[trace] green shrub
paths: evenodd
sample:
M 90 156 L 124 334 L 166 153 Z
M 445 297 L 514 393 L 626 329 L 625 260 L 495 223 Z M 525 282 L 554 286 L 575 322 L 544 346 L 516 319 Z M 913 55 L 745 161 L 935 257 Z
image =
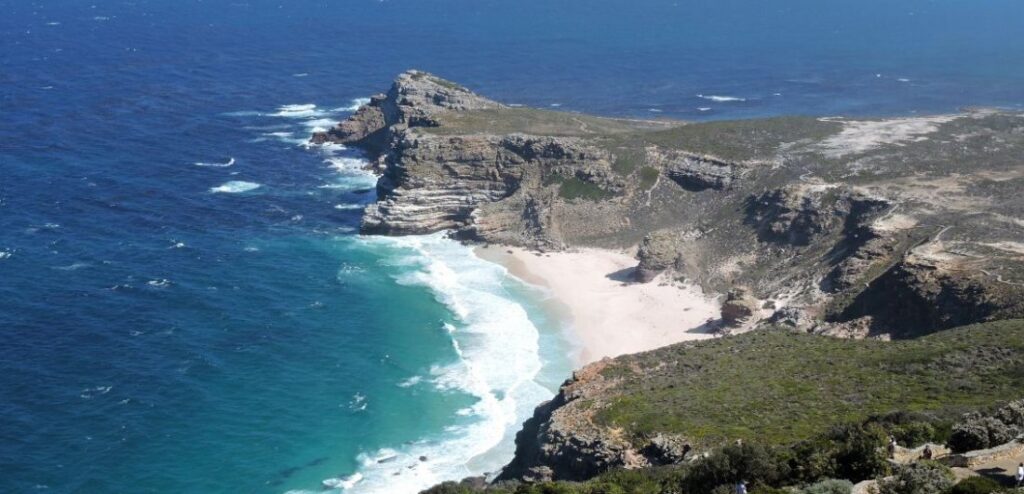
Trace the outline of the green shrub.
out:
M 953 486 L 954 476 L 948 467 L 934 462 L 922 462 L 899 467 L 893 477 L 879 480 L 877 486 L 878 494 L 942 494 L 950 491 Z
M 966 415 L 953 426 L 950 436 L 949 443 L 951 450 L 957 453 L 980 449 L 984 449 L 1006 443 L 1013 439 L 1017 433 L 1017 428 L 1009 426 L 1000 420 L 994 417 L 983 416 L 977 413 Z
M 986 477 L 976 476 L 964 479 L 955 485 L 950 492 L 950 494 L 988 494 L 1001 490 L 1001 486 L 998 482 Z
M 932 425 L 926 422 L 911 422 L 906 424 L 898 425 L 891 427 L 891 433 L 896 439 L 898 443 L 904 446 L 914 448 L 930 441 L 936 436 L 936 430 Z
M 559 196 L 565 199 L 571 200 L 576 199 L 584 199 L 594 201 L 604 200 L 613 197 L 612 193 L 593 183 L 585 181 L 577 177 L 555 179 L 554 181 L 560 183 L 559 190 Z
M 663 491 L 662 484 L 663 474 L 657 469 L 645 469 L 641 470 L 616 470 L 603 474 L 592 481 L 587 483 L 582 490 L 583 494 L 658 494 Z
M 800 494 L 850 494 L 853 487 L 853 483 L 847 480 L 835 479 L 827 479 L 806 487 L 800 491 Z
M 995 414 L 995 418 L 1010 426 L 1024 427 L 1024 400 L 1017 400 L 1007 404 L 999 409 Z
M 640 171 L 640 188 L 644 190 L 650 189 L 656 183 L 660 173 L 658 169 L 651 167 L 643 167 Z
M 835 473 L 836 477 L 859 481 L 874 478 L 888 473 L 889 465 L 885 447 L 888 441 L 886 432 L 880 425 L 873 423 L 867 424 L 834 427 L 828 437 L 835 443 L 835 448 L 832 458 L 836 466 Z
M 763 445 L 746 443 L 739 445 L 729 445 L 694 463 L 688 476 L 684 480 L 685 492 L 707 492 L 721 485 L 731 486 L 742 480 L 755 487 L 777 486 L 789 477 L 789 466 L 787 460 Z

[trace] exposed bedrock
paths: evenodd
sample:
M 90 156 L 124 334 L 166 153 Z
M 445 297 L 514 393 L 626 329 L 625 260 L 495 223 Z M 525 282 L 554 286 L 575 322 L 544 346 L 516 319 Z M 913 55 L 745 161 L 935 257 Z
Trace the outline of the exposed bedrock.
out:
M 635 272 L 635 279 L 642 283 L 650 282 L 661 273 L 668 269 L 681 268 L 682 260 L 679 251 L 679 235 L 669 230 L 660 230 L 647 234 L 640 244 L 637 254 L 639 263 Z
M 979 322 L 1024 317 L 1024 286 L 1006 282 L 997 277 L 988 275 L 983 271 L 962 269 L 953 262 L 936 261 L 912 254 L 877 278 L 853 300 L 835 320 L 850 321 L 869 316 L 872 332 L 888 334 L 896 338 L 912 337 L 958 326 Z
M 564 174 L 588 183 L 599 183 L 607 187 L 614 186 L 607 173 L 607 157 L 570 137 L 540 137 L 520 135 L 497 136 L 487 135 L 446 136 L 408 129 L 398 134 L 385 160 L 384 172 L 378 183 L 378 201 L 367 208 L 362 225 L 363 233 L 388 234 L 413 234 L 455 229 L 460 236 L 487 241 L 494 235 L 509 243 L 528 243 L 545 237 L 552 230 L 547 216 L 548 202 L 540 199 L 542 182 L 546 176 Z M 503 203 L 501 207 L 477 211 L 483 205 L 503 200 L 517 193 L 525 188 L 520 196 Z M 512 231 L 521 236 L 519 241 L 510 241 Z
M 846 335 L 901 334 L 906 326 L 927 332 L 955 325 L 1020 314 L 1013 304 L 1024 282 L 1024 242 L 1020 189 L 1024 176 L 1019 160 L 1024 138 L 1019 132 L 1020 115 L 984 112 L 928 121 L 913 141 L 892 140 L 881 123 L 794 118 L 687 124 L 593 117 L 581 114 L 505 106 L 425 72 L 410 71 L 400 75 L 386 94 L 378 95 L 335 128 L 312 137 L 315 142 L 336 142 L 365 149 L 380 173 L 376 201 L 365 209 L 362 233 L 399 235 L 448 231 L 459 239 L 550 249 L 583 246 L 630 248 L 638 245 L 635 280 L 647 283 L 662 273 L 696 282 L 708 293 L 724 293 L 740 285 L 749 289 L 749 295 L 784 310 L 774 319 L 798 329 Z M 972 259 L 967 263 L 950 263 L 940 257 L 911 255 L 912 250 L 946 224 L 964 227 L 945 255 Z M 861 136 L 854 151 L 823 153 L 822 143 L 847 145 L 851 128 Z M 759 309 L 737 297 L 735 322 L 752 321 Z
M 399 75 L 387 93 L 374 95 L 368 104 L 359 108 L 352 116 L 326 132 L 314 134 L 311 140 L 315 143 L 334 142 L 359 146 L 373 155 L 383 153 L 388 147 L 396 132 L 412 127 L 437 126 L 435 115 L 440 112 L 451 110 L 475 110 L 501 108 L 501 104 L 480 96 L 459 85 L 422 71 L 411 70 Z
M 867 221 L 891 206 L 889 202 L 880 198 L 874 198 L 853 192 L 848 187 L 811 184 L 794 184 L 771 190 L 749 198 L 746 205 L 747 223 L 755 228 L 760 241 L 806 247 L 818 238 L 840 230 L 851 238 L 861 233 L 870 234 Z
M 590 399 L 600 397 L 615 380 L 600 374 L 610 360 L 605 360 L 587 366 L 575 372 L 572 378 L 564 383 L 556 397 L 536 408 L 533 416 L 527 420 L 516 436 L 516 451 L 513 461 L 504 468 L 497 480 L 585 480 L 612 468 L 634 468 L 682 461 L 685 441 L 680 438 L 663 434 L 655 435 L 644 447 L 636 447 L 624 438 L 616 436 L 614 432 L 593 422 L 593 409 L 586 405 Z
M 655 148 L 647 150 L 654 160 L 663 160 L 666 175 L 684 189 L 690 191 L 700 191 L 708 189 L 721 190 L 730 188 L 741 176 L 743 169 L 740 164 L 725 161 L 710 157 L 689 153 Z

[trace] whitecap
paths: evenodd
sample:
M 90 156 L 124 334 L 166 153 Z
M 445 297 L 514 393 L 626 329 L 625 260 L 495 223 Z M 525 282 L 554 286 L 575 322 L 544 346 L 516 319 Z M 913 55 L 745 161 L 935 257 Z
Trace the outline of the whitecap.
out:
M 323 487 L 327 489 L 340 489 L 345 490 L 350 489 L 363 480 L 363 475 L 359 473 L 356 473 L 343 478 L 331 478 L 323 480 L 322 483 Z
M 9 250 L 0 250 L 0 260 L 7 259 L 8 259 L 13 256 L 13 252 Z
M 177 241 L 173 241 L 172 239 L 172 245 L 167 248 L 174 249 L 178 249 L 185 248 L 186 244 L 183 242 Z
M 242 111 L 238 111 L 222 113 L 223 116 L 240 117 L 262 116 L 263 112 L 248 110 L 244 110 Z
M 650 112 L 657 113 L 661 113 L 663 110 L 655 108 L 649 108 L 648 111 Z
M 313 104 L 291 104 L 278 107 L 277 112 L 269 114 L 272 116 L 288 118 L 306 118 L 321 115 L 323 112 L 317 109 L 317 105 Z
M 336 108 L 334 111 L 357 111 L 361 107 L 370 103 L 370 98 L 356 98 L 351 101 L 349 106 Z
M 696 94 L 699 98 L 717 102 L 742 102 L 746 101 L 746 98 L 731 96 L 716 95 L 712 95 Z
M 170 280 L 164 279 L 156 279 L 147 281 L 147 285 L 157 288 L 163 288 L 168 286 L 171 284 Z
M 84 262 L 75 262 L 69 265 L 54 267 L 53 269 L 64 271 L 76 271 L 83 268 L 90 267 L 92 263 Z
M 229 167 L 235 164 L 235 160 L 233 157 L 229 157 L 229 159 L 225 162 L 195 162 L 194 165 L 201 167 L 219 167 L 217 168 Z
M 83 389 L 80 393 L 80 397 L 84 399 L 91 399 L 96 396 L 104 395 L 108 393 L 112 390 L 113 386 L 95 386 L 97 387 Z
M 361 204 L 335 204 L 333 209 L 340 210 L 362 210 L 365 206 Z
M 706 112 L 712 110 L 712 108 L 710 107 L 698 107 L 697 110 L 701 112 Z
M 900 82 L 906 83 L 912 81 L 908 78 L 898 78 L 897 81 Z
M 216 193 L 242 193 L 254 190 L 262 186 L 261 184 L 252 182 L 242 181 L 229 181 L 219 186 L 211 188 L 209 192 Z
M 321 133 L 327 131 L 337 123 L 336 119 L 326 118 L 313 118 L 302 123 L 313 133 Z
M 497 471 L 514 452 L 514 432 L 531 413 L 535 404 L 551 397 L 554 392 L 533 381 L 542 368 L 538 332 L 522 305 L 510 297 L 504 285 L 508 280 L 505 268 L 474 257 L 472 249 L 439 234 L 396 238 L 360 237 L 358 241 L 377 251 L 390 252 L 385 262 L 399 284 L 427 287 L 457 318 L 443 327 L 450 336 L 454 361 L 434 364 L 424 379 L 446 392 L 468 394 L 476 398 L 476 402 L 446 429 L 443 438 L 414 442 L 396 450 L 383 450 L 360 454 L 362 480 L 351 492 L 362 494 L 416 492 L 441 482 Z M 376 463 L 382 456 L 397 456 L 394 461 Z
M 291 75 L 294 77 L 306 77 L 310 74 L 306 73 L 296 73 Z
M 553 107 L 560 107 L 563 105 L 560 103 L 552 103 L 548 106 Z
M 263 136 L 272 137 L 282 142 L 297 145 L 304 146 L 308 144 L 308 138 L 296 138 L 293 132 L 283 131 L 275 132 L 264 133 Z M 261 140 L 266 140 L 265 138 Z
M 422 381 L 423 377 L 416 375 L 418 376 L 413 376 L 398 383 L 397 386 L 399 387 L 406 388 L 414 386 L 418 384 Z

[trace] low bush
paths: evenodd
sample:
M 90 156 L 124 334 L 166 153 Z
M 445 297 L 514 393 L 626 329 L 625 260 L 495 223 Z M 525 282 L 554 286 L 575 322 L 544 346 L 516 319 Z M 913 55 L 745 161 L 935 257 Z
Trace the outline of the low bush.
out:
M 941 494 L 949 492 L 954 484 L 954 476 L 948 467 L 934 462 L 921 462 L 915 464 L 900 466 L 892 477 L 882 479 L 878 481 L 877 488 L 878 494 Z
M 850 494 L 853 487 L 853 483 L 847 480 L 833 479 L 826 479 L 812 485 L 808 486 L 801 490 L 799 494 Z
M 992 447 L 1008 442 L 1014 438 L 1018 432 L 1017 427 L 1008 425 L 995 417 L 986 416 L 976 413 L 964 415 L 960 421 L 953 425 L 949 441 L 950 449 L 957 453 Z
M 998 482 L 986 477 L 977 476 L 964 479 L 955 484 L 949 494 L 987 494 L 999 491 L 1003 488 Z

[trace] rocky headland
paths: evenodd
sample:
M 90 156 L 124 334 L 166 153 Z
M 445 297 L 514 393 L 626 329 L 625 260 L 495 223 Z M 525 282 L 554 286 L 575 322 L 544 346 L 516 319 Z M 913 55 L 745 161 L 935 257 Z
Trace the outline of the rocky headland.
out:
M 724 333 L 745 333 L 736 345 L 755 353 L 758 343 L 786 349 L 791 337 L 756 335 L 806 333 L 870 340 L 911 339 L 965 325 L 1024 318 L 1024 114 L 980 109 L 950 115 L 888 119 L 794 117 L 699 123 L 629 120 L 507 106 L 426 72 L 408 71 L 344 122 L 312 139 L 363 148 L 378 173 L 377 200 L 366 209 L 361 229 L 366 234 L 402 235 L 447 231 L 460 240 L 553 252 L 584 247 L 635 249 L 637 261 L 629 282 L 684 281 L 721 296 L 721 315 L 713 324 Z M 640 431 L 615 418 L 629 415 L 620 406 L 648 399 L 629 392 L 652 382 L 635 376 L 655 377 L 667 389 L 694 389 L 686 377 L 714 365 L 699 355 L 721 353 L 725 340 L 679 346 L 596 363 L 575 373 L 553 401 L 541 405 L 517 437 L 517 454 L 501 478 L 583 480 L 615 467 L 639 468 L 681 461 L 682 445 L 741 436 L 745 433 L 707 434 L 716 425 L 658 422 Z M 939 341 L 952 355 L 927 354 L 937 366 L 972 355 L 998 359 L 997 350 Z M 865 399 L 852 394 L 826 397 L 852 409 Z M 750 377 L 769 388 L 776 368 Z M 852 419 L 893 404 L 881 399 L 876 409 L 842 415 Z M 905 369 L 908 365 L 879 362 L 876 369 Z M 979 404 L 967 391 L 957 405 Z M 769 399 L 786 401 L 784 389 Z M 846 352 L 841 344 L 829 351 Z

